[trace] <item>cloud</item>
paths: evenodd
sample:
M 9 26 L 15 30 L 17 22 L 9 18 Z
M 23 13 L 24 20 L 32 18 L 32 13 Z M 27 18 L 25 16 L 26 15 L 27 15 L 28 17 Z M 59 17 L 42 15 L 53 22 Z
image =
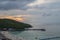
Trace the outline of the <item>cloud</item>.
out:
M 50 5 L 50 8 L 53 8 L 51 6 L 52 3 L 56 2 L 60 2 L 60 0 L 0 0 L 0 10 L 10 10 L 17 9 L 21 10 L 32 9 L 39 9 L 37 8 L 42 9 L 46 8 L 47 4 L 48 5 L 47 9 Z M 54 3 L 53 5 L 55 5 Z M 50 4 L 50 3 L 51 3 L 51 4 Z
M 35 0 L 35 1 L 27 5 L 28 6 L 34 6 L 42 4 L 47 3 L 55 2 L 57 0 Z
M 34 1 L 35 0 L 0 0 L 0 10 L 7 10 L 16 9 L 25 10 L 29 8 L 26 6 L 26 5 Z
M 50 9 L 58 7 L 59 6 L 60 7 L 59 3 L 60 5 L 60 0 L 37 0 L 33 2 L 32 2 L 26 5 L 29 7 L 33 9 L 33 8 L 36 9 Z M 54 7 L 55 5 L 56 7 Z
M 0 16 L 5 16 L 9 15 L 10 16 L 19 15 L 24 14 L 28 14 L 27 11 L 21 10 L 16 10 L 18 9 L 14 10 L 16 9 L 12 10 L 7 10 L 9 11 L 3 10 L 5 11 L 0 10 Z
M 53 4 L 54 2 L 60 2 L 60 0 L 0 0 L 0 10 L 13 10 L 13 9 L 19 9 L 19 10 L 27 10 L 27 9 L 44 9 L 44 8 L 47 9 L 50 6 L 51 9 L 51 4 L 55 5 L 55 4 Z M 46 7 L 48 5 L 48 7 Z M 50 3 L 52 3 L 50 4 Z
M 38 5 L 44 3 L 44 0 L 37 0 L 29 4 L 26 5 L 28 6 L 33 6 Z
M 51 16 L 52 14 L 50 13 L 60 13 L 59 9 L 60 11 L 60 1 L 58 0 L 0 0 L 0 14 L 3 15 L 13 15 L 26 14 L 30 14 L 34 15 L 38 14 L 43 16 Z M 32 5 L 31 6 L 31 4 L 32 4 Z M 2 11 L 3 10 L 5 11 Z M 6 11 L 7 10 L 9 11 Z M 22 12 L 22 10 L 23 10 L 23 11 Z M 40 14 L 40 13 L 41 13 L 42 14 Z
M 29 11 L 31 12 L 29 13 L 37 14 L 41 15 L 45 17 L 50 16 L 58 16 L 59 18 L 60 12 L 60 0 L 49 0 L 47 1 L 48 0 L 44 1 L 44 3 L 39 4 L 41 3 L 35 4 L 35 2 L 38 3 L 35 1 L 27 5 L 31 8 L 30 9 Z M 33 5 L 30 5 L 31 4 Z

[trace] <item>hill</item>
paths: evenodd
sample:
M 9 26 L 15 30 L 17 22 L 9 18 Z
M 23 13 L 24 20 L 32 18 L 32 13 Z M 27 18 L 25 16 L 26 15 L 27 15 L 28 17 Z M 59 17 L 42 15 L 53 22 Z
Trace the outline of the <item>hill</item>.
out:
M 7 19 L 0 19 L 0 30 L 5 29 L 3 30 L 8 29 L 14 29 L 19 30 L 32 27 L 30 24 L 28 24 L 16 21 L 17 20 Z

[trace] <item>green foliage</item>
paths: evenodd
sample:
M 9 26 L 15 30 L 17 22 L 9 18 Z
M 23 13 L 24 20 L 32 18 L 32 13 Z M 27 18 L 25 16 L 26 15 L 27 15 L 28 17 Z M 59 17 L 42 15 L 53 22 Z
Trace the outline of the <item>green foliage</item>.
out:
M 33 27 L 31 25 L 24 23 L 13 20 L 9 19 L 0 19 L 0 28 L 12 28 L 19 29 L 23 29 Z

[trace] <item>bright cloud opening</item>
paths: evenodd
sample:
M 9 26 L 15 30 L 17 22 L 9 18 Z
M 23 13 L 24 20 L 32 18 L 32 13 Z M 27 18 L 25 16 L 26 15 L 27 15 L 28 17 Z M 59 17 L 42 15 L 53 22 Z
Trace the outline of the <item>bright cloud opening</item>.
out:
M 45 0 L 37 0 L 29 4 L 26 5 L 28 6 L 33 6 L 41 4 L 45 2 Z
M 25 20 L 21 17 L 18 17 L 10 16 L 1 16 L 0 18 L 4 19 L 5 18 L 14 20 L 18 21 L 22 21 Z

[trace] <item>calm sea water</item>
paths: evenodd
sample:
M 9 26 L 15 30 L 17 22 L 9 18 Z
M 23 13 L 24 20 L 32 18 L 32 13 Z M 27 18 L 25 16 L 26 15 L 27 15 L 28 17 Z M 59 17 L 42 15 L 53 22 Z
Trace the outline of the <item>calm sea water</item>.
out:
M 24 32 L 18 31 L 10 32 L 10 34 L 16 36 L 16 39 L 21 37 L 25 40 L 60 40 L 60 32 L 59 25 L 57 26 L 56 24 L 55 27 L 52 26 L 54 25 L 48 27 L 47 25 L 46 28 L 47 26 L 46 31 L 22 31 Z M 58 28 L 58 29 L 57 30 L 57 28 Z

